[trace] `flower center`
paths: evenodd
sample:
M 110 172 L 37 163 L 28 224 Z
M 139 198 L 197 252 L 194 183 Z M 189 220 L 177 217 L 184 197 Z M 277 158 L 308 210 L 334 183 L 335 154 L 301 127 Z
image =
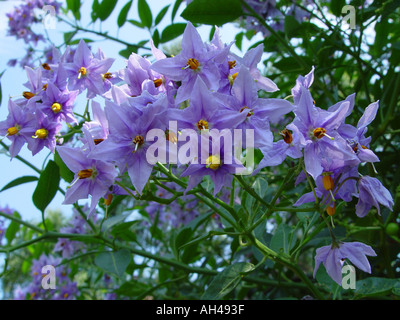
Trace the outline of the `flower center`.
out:
M 232 61 L 228 61 L 229 69 L 233 69 L 236 65 L 236 61 L 234 60 Z
M 317 139 L 320 139 L 325 136 L 330 139 L 333 140 L 334 140 L 334 138 L 330 136 L 325 132 L 327 132 L 326 129 L 325 129 L 321 127 L 317 127 L 319 128 L 315 128 L 312 133 Z
M 236 78 L 238 74 L 238 72 L 235 73 L 231 75 L 228 75 L 228 79 L 230 83 L 231 87 L 233 85 L 234 81 Z
M 78 72 L 79 72 L 78 77 L 79 80 L 81 77 L 86 75 L 87 73 L 87 71 L 85 67 L 81 67 Z
M 43 63 L 42 66 L 45 70 L 51 70 L 51 69 L 48 63 Z
M 144 142 L 144 138 L 142 136 L 138 135 L 133 139 L 133 143 L 135 144 L 135 150 L 132 152 L 135 153 L 137 151 L 138 147 L 142 145 Z
M 47 130 L 43 128 L 36 130 L 34 137 L 34 138 L 45 139 L 47 138 L 48 134 L 48 130 Z
M 209 129 L 209 125 L 207 121 L 203 120 L 201 120 L 196 123 L 198 124 L 196 124 L 198 129 L 201 130 L 207 130 Z
M 178 140 L 178 139 L 175 133 L 169 130 L 166 130 L 166 140 L 176 144 Z
M 283 136 L 283 140 L 288 144 L 291 144 L 293 140 L 293 138 L 291 132 L 287 129 L 286 128 L 279 133 L 279 134 Z
M 154 80 L 153 81 L 156 88 L 162 85 L 162 79 L 156 79 Z
M 7 135 L 10 136 L 14 135 L 18 133 L 20 128 L 17 126 L 13 126 L 15 127 L 11 127 L 7 129 Z
M 105 79 L 111 79 L 112 77 L 112 73 L 108 72 L 104 73 L 106 74 L 102 74 L 102 78 L 104 82 Z
M 221 163 L 219 156 L 217 156 L 211 155 L 213 156 L 209 156 L 206 160 L 206 167 L 212 169 L 212 170 L 216 170 L 220 167 Z
M 191 58 L 187 61 L 187 65 L 190 69 L 194 70 L 198 69 L 199 65 L 199 61 L 197 59 Z
M 247 115 L 247 117 L 249 117 L 254 114 L 253 110 L 248 108 L 247 106 L 243 106 L 240 110 L 240 113 L 244 111 L 246 109 L 250 110 Z
M 104 141 L 104 139 L 94 139 L 94 144 L 97 145 Z
M 28 100 L 35 96 L 35 94 L 31 92 L 26 91 L 25 90 L 22 94 L 24 98 L 28 99 Z
M 78 173 L 78 175 L 79 179 L 83 179 L 90 178 L 92 176 L 93 172 L 93 170 L 91 169 L 83 169 L 85 170 L 80 170 Z
M 61 104 L 60 104 L 56 102 L 52 104 L 51 108 L 53 112 L 57 114 L 58 113 L 62 111 L 62 107 Z

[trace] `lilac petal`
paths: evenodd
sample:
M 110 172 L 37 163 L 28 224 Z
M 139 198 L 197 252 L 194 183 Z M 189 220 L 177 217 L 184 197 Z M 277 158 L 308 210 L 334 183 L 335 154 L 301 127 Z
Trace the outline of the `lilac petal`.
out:
M 313 277 L 315 278 L 317 271 L 321 263 L 321 262 L 325 261 L 331 249 L 331 245 L 327 246 L 321 247 L 316 250 L 315 263 L 314 271 L 313 273 Z
M 342 285 L 342 271 L 341 258 L 339 255 L 339 251 L 336 247 L 329 252 L 326 259 L 323 264 L 324 264 L 326 270 L 329 276 L 340 286 Z
M 185 78 L 186 75 L 188 70 L 181 69 L 186 66 L 187 61 L 182 57 L 179 55 L 172 58 L 169 58 L 161 60 L 154 62 L 150 68 L 155 71 L 161 74 L 162 74 L 172 80 L 176 81 L 180 81 Z
M 379 106 L 379 101 L 372 103 L 365 109 L 363 116 L 360 119 L 357 125 L 357 128 L 362 129 L 360 128 L 364 128 L 367 126 L 375 119 Z
M 73 148 L 65 146 L 59 146 L 58 148 L 57 146 L 57 151 L 63 161 L 72 172 L 76 173 L 80 171 L 80 170 L 87 169 L 91 164 L 90 165 L 91 160 L 87 159 L 82 150 L 78 148 Z
M 80 179 L 76 177 L 78 180 L 72 186 L 67 189 L 63 203 L 64 204 L 72 204 L 79 200 L 80 199 L 84 199 L 88 198 L 89 192 L 90 182 L 84 179 Z
M 305 203 L 315 202 L 316 200 L 313 192 L 309 192 L 301 196 L 296 202 L 296 203 L 292 205 L 296 207 L 299 206 L 300 206 Z M 316 194 L 318 198 L 320 198 L 324 195 L 317 189 L 315 189 Z
M 181 45 L 182 51 L 182 55 L 189 58 L 201 58 L 206 53 L 206 49 L 200 35 L 196 29 L 191 22 L 188 22 L 182 37 Z
M 21 136 L 16 136 L 12 141 L 12 143 L 9 148 L 9 152 L 11 157 L 11 159 L 18 155 L 23 146 L 26 142 L 26 140 Z
M 81 39 L 78 45 L 78 47 L 75 53 L 74 58 L 74 64 L 79 67 L 77 68 L 84 67 L 88 67 L 90 63 L 93 58 L 93 56 L 89 48 L 85 42 L 85 41 Z M 75 71 L 78 72 L 78 70 Z
M 242 65 L 239 70 L 239 72 L 233 84 L 232 89 L 232 93 L 239 101 L 242 106 L 246 106 L 250 108 L 255 104 L 258 98 L 257 92 L 257 88 L 253 78 L 250 74 L 247 68 Z
M 133 156 L 134 159 L 132 164 L 128 168 L 128 173 L 132 183 L 137 192 L 141 194 L 152 172 L 153 166 L 149 164 L 146 160 L 145 154 L 138 154 Z
M 365 149 L 361 147 L 359 147 L 358 150 L 358 154 L 357 154 L 359 158 L 362 162 L 379 162 L 380 160 L 373 151 L 369 149 Z
M 350 106 L 350 102 L 346 101 L 344 101 L 337 110 L 333 112 L 329 112 L 322 110 L 321 112 L 323 116 L 324 120 L 323 122 L 320 126 L 328 131 L 337 129 L 344 121 L 348 110 Z
M 288 101 L 283 99 L 259 99 L 257 103 L 258 111 L 257 116 L 259 112 L 261 117 L 267 116 L 271 123 L 275 123 L 281 120 L 282 116 L 294 110 L 294 106 Z
M 368 213 L 372 206 L 371 205 L 366 203 L 359 199 L 359 200 L 356 206 L 356 215 L 361 218 L 365 217 Z
M 311 143 L 306 146 L 304 150 L 304 158 L 306 171 L 316 180 L 318 176 L 322 173 L 323 169 L 319 158 L 317 150 L 316 150 L 318 147 L 316 143 Z

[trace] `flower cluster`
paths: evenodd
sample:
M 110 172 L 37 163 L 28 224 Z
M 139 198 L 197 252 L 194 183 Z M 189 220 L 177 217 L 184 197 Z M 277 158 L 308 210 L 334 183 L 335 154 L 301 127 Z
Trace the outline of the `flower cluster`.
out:
M 294 205 L 315 201 L 326 208 L 327 213 L 332 216 L 335 212 L 335 204 L 339 199 L 348 202 L 358 196 L 356 212 L 359 217 L 364 217 L 373 205 L 379 210 L 380 204 L 392 210 L 393 201 L 389 192 L 376 178 L 365 176 L 360 178 L 358 171 L 359 164 L 380 161 L 369 148 L 370 138 L 366 137 L 367 127 L 373 120 L 379 106 L 377 102 L 367 107 L 355 128 L 344 120 L 353 112 L 355 95 L 350 96 L 327 109 L 316 107 L 310 91 L 314 78 L 314 68 L 306 77 L 300 76 L 292 90 L 293 104 L 285 99 L 259 97 L 259 91 L 264 90 L 266 94 L 279 90 L 274 82 L 261 74 L 257 67 L 263 52 L 262 44 L 250 50 L 241 58 L 230 51 L 232 44 L 223 44 L 217 29 L 211 42 L 205 43 L 193 25 L 188 23 L 184 33 L 179 54 L 169 57 L 152 45 L 153 61 L 134 53 L 130 55 L 123 70 L 110 73 L 113 59 L 107 58 L 100 49 L 94 54 L 82 39 L 73 55 L 72 61 L 68 61 L 69 50 L 61 54 L 54 50 L 53 61 L 36 69 L 26 68 L 29 80 L 22 99 L 9 100 L 9 117 L 0 124 L 0 134 L 11 140 L 10 154 L 16 156 L 24 144 L 35 154 L 45 147 L 55 152 L 56 142 L 62 145 L 62 139 L 58 138 L 63 122 L 82 134 L 79 145 L 64 145 L 56 147 L 59 155 L 75 176 L 66 193 L 65 203 L 72 203 L 91 196 L 90 217 L 95 211 L 101 197 L 108 206 L 114 194 L 131 194 L 137 197 L 151 192 L 148 181 L 155 173 L 154 167 L 161 162 L 177 165 L 180 178 L 188 177 L 187 187 L 180 190 L 169 188 L 172 192 L 188 193 L 199 185 L 206 175 L 214 182 L 214 196 L 232 186 L 233 175 L 248 173 L 251 160 L 243 157 L 243 149 L 258 148 L 264 156 L 253 175 L 266 167 L 280 165 L 288 156 L 294 159 L 304 159 L 305 174 L 298 176 L 297 183 L 303 181 L 307 174 L 313 178 L 317 186 L 312 193 L 303 195 Z M 330 273 L 333 278 L 338 279 L 329 270 L 335 270 L 344 258 L 365 253 L 371 255 L 372 251 L 356 245 L 350 247 L 334 240 L 330 250 L 317 254 L 317 267 L 322 260 Z M 86 119 L 79 123 L 73 110 L 75 98 L 85 92 L 93 119 Z M 270 126 L 280 126 L 286 115 L 292 111 L 296 117 L 279 132 L 283 138 L 275 142 Z M 104 109 L 93 98 L 104 98 Z M 135 191 L 122 183 L 127 178 Z M 62 253 L 68 256 L 68 248 Z
M 303 181 L 307 174 L 311 176 L 317 185 L 312 192 L 304 194 L 293 206 L 299 206 L 308 202 L 316 202 L 324 207 L 328 215 L 332 217 L 336 210 L 336 201 L 341 200 L 347 202 L 352 201 L 353 197 L 357 197 L 356 215 L 361 218 L 366 216 L 372 207 L 375 207 L 380 215 L 380 204 L 391 210 L 394 204 L 391 194 L 376 177 L 361 176 L 358 171 L 359 166 L 364 163 L 369 163 L 373 166 L 379 159 L 373 151 L 369 149 L 370 137 L 366 137 L 368 125 L 374 120 L 379 106 L 378 101 L 369 105 L 355 127 L 345 122 L 346 117 L 353 113 L 355 94 L 350 95 L 343 101 L 337 103 L 325 110 L 316 106 L 311 94 L 310 88 L 314 80 L 314 68 L 305 77 L 299 76 L 292 90 L 295 118 L 280 133 L 284 139 L 274 142 L 272 149 L 261 148 L 264 156 L 256 171 L 267 166 L 274 166 L 283 162 L 287 156 L 296 159 L 304 156 L 304 172 L 297 178 L 297 183 Z M 331 246 L 320 248 L 316 257 L 316 270 L 322 260 L 329 275 L 340 284 L 338 270 L 344 259 L 349 258 L 352 262 L 355 256 L 375 255 L 373 249 L 363 244 L 341 243 L 334 238 Z M 355 264 L 365 271 L 371 271 L 367 260 L 363 259 L 362 266 Z
M 7 35 L 16 37 L 17 39 L 21 39 L 30 46 L 25 57 L 20 62 L 21 66 L 31 65 L 34 51 L 31 46 L 36 46 L 40 42 L 46 43 L 45 37 L 33 29 L 35 25 L 43 22 L 43 12 L 48 6 L 52 6 L 52 11 L 55 15 L 59 13 L 60 8 L 62 4 L 59 2 L 52 0 L 47 1 L 35 0 L 28 0 L 23 2 L 18 6 L 16 6 L 12 12 L 6 14 L 8 21 L 8 31 Z M 17 63 L 16 59 L 9 60 L 9 65 L 13 66 Z
M 60 265 L 62 259 L 54 256 L 42 254 L 39 259 L 33 261 L 31 269 L 32 280 L 26 287 L 22 288 L 20 287 L 15 290 L 14 295 L 14 300 L 23 300 L 27 299 L 34 300 L 46 300 L 50 299 L 55 300 L 73 300 L 79 293 L 77 283 L 70 280 L 69 275 L 70 271 L 69 268 L 64 265 Z M 54 289 L 47 289 L 42 286 L 42 281 L 47 280 L 43 277 L 49 274 L 49 270 L 42 268 L 46 266 L 50 266 L 54 267 L 55 273 L 56 285 Z
M 310 13 L 298 6 L 299 1 L 292 1 L 292 5 L 285 6 L 279 8 L 275 0 L 246 0 L 246 3 L 275 31 L 284 31 L 285 17 L 291 16 L 300 23 L 305 20 L 310 18 Z M 241 23 L 246 30 L 254 30 L 254 32 L 261 32 L 266 37 L 270 35 L 270 31 L 254 17 L 250 16 L 241 19 Z M 309 5 L 313 5 L 312 1 L 307 0 L 299 2 L 303 7 L 307 7 Z

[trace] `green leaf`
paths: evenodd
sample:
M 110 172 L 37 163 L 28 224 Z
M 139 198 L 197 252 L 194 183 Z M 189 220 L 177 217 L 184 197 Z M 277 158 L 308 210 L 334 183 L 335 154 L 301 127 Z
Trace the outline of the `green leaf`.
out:
M 120 51 L 119 50 L 119 54 L 123 57 L 128 59 L 129 57 L 132 53 L 133 52 L 137 53 L 137 52 L 136 48 L 132 47 L 127 47 L 127 48 Z
M 370 277 L 365 279 L 357 281 L 356 286 L 355 294 L 363 296 L 372 296 L 390 294 L 394 288 L 395 290 L 396 293 L 400 287 L 400 279 L 393 279 L 374 277 Z
M 201 298 L 203 300 L 215 300 L 222 299 L 228 294 L 234 290 L 240 282 L 242 278 L 242 273 L 247 273 L 254 270 L 254 265 L 250 263 L 244 262 L 240 262 L 227 267 L 220 273 L 215 277 L 206 290 Z
M 69 10 L 73 13 L 74 17 L 78 20 L 80 20 L 80 10 L 81 4 L 80 0 L 67 0 L 67 6 L 68 10 Z
M 129 22 L 137 27 L 142 28 L 144 28 L 144 26 L 141 22 L 131 19 L 129 19 L 128 22 Z
M 130 251 L 126 249 L 122 249 L 118 251 L 100 253 L 95 259 L 95 264 L 100 268 L 104 270 L 105 272 L 114 274 L 119 277 L 123 276 L 126 269 L 132 259 L 132 255 Z
M 12 221 L 11 222 L 7 229 L 5 233 L 5 236 L 8 242 L 8 244 L 11 244 L 12 241 L 15 237 L 16 233 L 18 232 L 20 228 L 20 224 L 18 222 Z M 21 219 L 21 216 L 17 213 L 19 212 L 15 212 L 14 211 L 13 216 L 19 219 Z
M 291 38 L 299 34 L 298 31 L 300 27 L 300 23 L 298 22 L 294 16 L 289 15 L 285 17 L 284 26 L 284 30 L 286 35 L 290 38 Z
M 102 226 L 102 230 L 103 232 L 116 225 L 123 222 L 130 214 L 121 214 L 109 218 L 103 222 Z
M 54 156 L 54 160 L 57 165 L 58 165 L 60 173 L 61 178 L 65 180 L 66 182 L 70 183 L 72 182 L 74 178 L 74 174 L 65 164 L 61 158 L 56 149 Z
M 34 176 L 25 176 L 18 178 L 10 182 L 0 190 L 0 192 L 4 191 L 13 187 L 26 183 L 36 181 L 38 180 L 38 177 Z
M 180 6 L 183 1 L 184 0 L 176 0 L 176 1 L 172 10 L 171 17 L 171 21 L 173 22 L 175 18 L 177 12 Z
M 345 4 L 346 4 L 345 0 L 337 0 L 333 1 L 330 1 L 330 9 L 333 14 L 339 17 L 340 15 L 341 17 L 342 13 L 341 11 Z
M 141 21 L 143 25 L 150 29 L 152 25 L 153 20 L 152 15 L 150 8 L 147 3 L 146 0 L 139 0 L 138 3 L 138 13 Z
M 186 23 L 177 23 L 167 26 L 162 32 L 160 42 L 163 43 L 170 41 L 176 38 L 182 34 L 183 34 L 184 31 L 186 27 Z
M 158 14 L 155 19 L 155 26 L 157 26 L 161 21 L 164 17 L 168 10 L 170 6 L 171 5 L 168 5 L 164 7 Z
M 130 1 L 124 5 L 124 6 L 121 10 L 118 17 L 117 21 L 118 27 L 122 27 L 125 23 L 127 19 L 128 13 L 130 9 L 133 2 L 132 0 Z
M 182 13 L 181 16 L 185 19 L 190 21 L 193 23 L 198 23 L 210 25 L 222 25 L 225 23 L 230 22 L 238 18 L 243 14 L 243 10 L 241 5 L 240 0 L 195 0 L 189 4 Z
M 36 207 L 43 213 L 48 205 L 52 200 L 56 194 L 59 186 L 60 176 L 60 171 L 58 165 L 54 161 L 50 160 L 41 174 L 37 185 L 32 197 L 33 202 Z
M 117 0 L 104 0 L 100 2 L 102 3 L 98 3 L 97 8 L 96 15 L 101 21 L 105 21 L 111 14 L 115 7 L 117 3 Z
M 283 223 L 281 223 L 276 230 L 272 237 L 270 244 L 270 248 L 276 252 L 280 252 L 281 251 L 287 254 L 289 253 L 289 252 L 293 247 L 295 243 L 292 231 L 293 231 L 291 227 Z

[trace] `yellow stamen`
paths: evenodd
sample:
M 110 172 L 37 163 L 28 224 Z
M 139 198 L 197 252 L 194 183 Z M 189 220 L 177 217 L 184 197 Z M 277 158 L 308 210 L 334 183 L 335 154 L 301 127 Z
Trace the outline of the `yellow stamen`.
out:
M 87 72 L 86 68 L 85 67 L 81 67 L 79 70 L 78 79 L 82 78 L 81 77 L 81 76 L 85 76 Z
M 26 91 L 25 90 L 22 94 L 24 98 L 28 99 L 28 100 L 35 96 L 35 94 L 31 92 Z
M 113 198 L 113 195 L 111 194 L 109 194 L 107 198 L 108 199 L 104 199 L 104 203 L 107 207 L 108 206 L 110 205 Z
M 103 139 L 94 139 L 94 144 L 97 145 L 105 140 Z
M 281 133 L 279 134 L 283 136 L 283 140 L 288 144 L 291 144 L 293 140 L 293 138 L 291 132 L 287 129 L 286 128 L 280 132 Z
M 199 67 L 199 61 L 197 59 L 191 58 L 187 61 L 187 65 L 190 69 L 195 70 Z
M 48 135 L 48 130 L 47 130 L 43 128 L 36 130 L 35 135 L 34 134 L 33 138 L 46 139 Z
M 42 66 L 45 70 L 51 70 L 51 69 L 48 63 L 43 63 Z
M 112 74 L 113 73 L 108 72 L 104 74 L 102 74 L 102 78 L 104 82 L 105 79 L 111 79 L 113 77 Z
M 203 120 L 201 120 L 196 123 L 198 124 L 196 124 L 198 129 L 201 130 L 207 130 L 209 129 L 209 125 L 207 121 Z
M 336 208 L 336 204 L 334 204 L 333 207 L 328 206 L 326 209 L 326 211 L 329 216 L 333 216 L 335 214 Z
M 323 183 L 323 187 L 324 185 L 325 190 L 330 191 L 328 190 L 333 190 L 334 186 L 334 182 L 331 176 L 329 175 L 323 175 L 322 181 Z
M 153 80 L 153 81 L 156 88 L 162 85 L 163 82 L 162 79 L 157 79 Z
M 80 170 L 78 173 L 78 175 L 79 179 L 83 179 L 90 178 L 92 176 L 93 170 L 91 169 L 83 169 L 85 170 Z
M 217 156 L 211 155 L 213 156 L 209 156 L 206 161 L 206 167 L 212 169 L 212 170 L 216 170 L 220 167 L 221 163 L 219 156 Z
M 137 151 L 138 147 L 144 143 L 144 139 L 143 137 L 138 135 L 139 136 L 135 136 L 134 140 L 133 138 L 133 143 L 135 144 L 135 148 L 133 152 L 134 154 Z
M 325 136 L 330 139 L 333 140 L 334 140 L 334 138 L 329 136 L 326 132 L 327 132 L 326 129 L 319 127 L 313 130 L 313 135 L 318 139 L 320 139 Z
M 166 140 L 171 142 L 175 144 L 177 143 L 178 139 L 175 133 L 171 131 L 167 130 L 166 133 Z
M 7 135 L 10 136 L 17 134 L 19 130 L 18 127 L 14 127 L 16 126 L 12 127 L 11 127 L 7 129 Z
M 249 117 L 254 114 L 252 109 L 250 109 L 246 106 L 243 106 L 240 110 L 240 112 L 242 112 L 246 109 L 249 109 L 250 110 L 247 115 L 247 117 Z
M 228 61 L 229 69 L 233 69 L 236 65 L 236 61 L 234 60 L 232 61 Z
M 53 112 L 57 114 L 58 113 L 62 111 L 62 107 L 61 104 L 60 104 L 56 102 L 52 104 L 51 108 Z

